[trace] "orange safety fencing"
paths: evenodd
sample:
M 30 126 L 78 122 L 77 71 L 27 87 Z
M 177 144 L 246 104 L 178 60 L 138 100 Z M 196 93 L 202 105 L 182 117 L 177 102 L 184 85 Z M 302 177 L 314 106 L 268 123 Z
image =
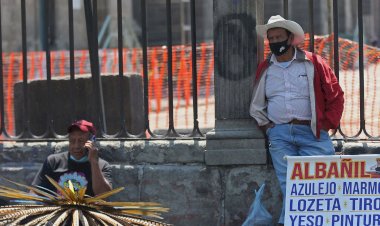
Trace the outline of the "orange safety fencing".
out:
M 360 86 L 359 63 L 359 47 L 358 43 L 347 39 L 338 38 L 339 46 L 339 82 L 345 93 L 345 99 L 344 110 L 341 122 L 341 129 L 344 134 L 349 137 L 354 136 L 360 131 Z M 380 49 L 372 46 L 364 45 L 364 109 L 365 129 L 372 137 L 380 137 L 380 92 L 376 92 L 380 89 L 380 71 L 377 70 L 380 63 Z M 333 53 L 334 43 L 334 34 L 325 36 L 315 36 L 314 45 L 314 52 L 320 55 L 334 68 L 334 57 Z M 308 51 L 310 43 L 308 34 L 306 34 L 304 44 L 300 47 Z M 265 57 L 270 51 L 266 43 L 265 48 Z M 367 138 L 362 132 L 360 138 Z
M 148 85 L 149 99 L 149 118 L 154 129 L 160 129 L 167 128 L 168 122 L 168 112 L 167 57 L 167 49 L 164 47 L 148 47 L 148 75 L 149 81 Z M 191 46 L 173 46 L 173 55 L 172 59 L 174 104 L 175 124 L 180 128 L 192 127 L 192 68 L 191 64 L 192 60 Z M 202 128 L 209 127 L 213 127 L 213 118 L 214 120 L 213 107 L 207 106 L 213 103 L 212 97 L 213 93 L 213 76 L 214 68 L 213 47 L 212 43 L 202 43 L 197 46 L 197 72 L 198 78 L 197 82 L 198 88 L 199 112 L 200 126 L 202 127 L 202 121 L 206 125 Z M 13 92 L 14 84 L 23 80 L 22 56 L 22 52 L 11 52 L 9 53 L 3 53 L 3 63 L 5 111 L 6 128 L 8 132 L 13 135 L 15 131 L 14 104 L 14 96 Z M 28 81 L 46 79 L 46 52 L 27 52 L 27 73 Z M 110 74 L 117 75 L 119 71 L 118 49 L 103 49 L 99 51 L 100 72 L 103 77 Z M 52 78 L 62 76 L 66 76 L 70 74 L 70 66 L 69 51 L 51 51 L 50 60 L 50 65 Z M 132 49 L 123 49 L 123 69 L 124 73 L 134 73 L 143 74 L 142 59 L 142 50 L 136 48 Z M 91 72 L 89 59 L 88 50 L 76 50 L 74 53 L 74 66 L 76 78 Z
M 358 58 L 358 43 L 339 38 L 339 67 L 340 71 L 339 78 L 342 87 L 345 92 L 345 109 L 341 123 L 342 132 L 349 136 L 354 136 L 360 129 L 360 96 Z M 174 125 L 176 129 L 191 129 L 193 125 L 192 80 L 192 58 L 191 46 L 173 46 L 173 57 L 172 61 L 173 69 L 173 83 Z M 168 129 L 168 123 L 167 49 L 165 47 L 148 47 L 148 66 L 149 116 L 151 129 Z M 197 81 L 199 128 L 214 128 L 214 122 L 214 66 L 213 43 L 202 43 L 197 46 Z M 364 46 L 365 69 L 364 73 L 365 89 L 365 123 L 367 132 L 373 136 L 379 136 L 380 120 L 380 94 L 376 91 L 380 88 L 379 73 L 376 68 L 380 62 L 380 49 L 368 46 Z M 6 129 L 10 134 L 14 133 L 14 111 L 13 88 L 15 83 L 23 80 L 22 56 L 21 52 L 11 52 L 3 54 L 3 71 Z M 46 57 L 45 52 L 27 52 L 27 69 L 28 81 L 46 79 Z M 104 76 L 110 74 L 119 74 L 118 49 L 104 49 L 99 51 L 100 73 Z M 142 52 L 140 48 L 123 49 L 123 72 L 128 73 L 137 73 L 142 74 Z M 69 75 L 70 68 L 69 51 L 51 51 L 51 71 L 52 77 Z M 323 56 L 329 64 L 333 66 L 333 35 L 315 37 L 315 52 Z M 75 50 L 74 66 L 76 77 L 90 73 L 89 55 L 87 50 Z M 304 49 L 309 49 L 309 39 L 307 34 L 303 45 Z M 265 45 L 265 55 L 269 54 L 269 47 Z

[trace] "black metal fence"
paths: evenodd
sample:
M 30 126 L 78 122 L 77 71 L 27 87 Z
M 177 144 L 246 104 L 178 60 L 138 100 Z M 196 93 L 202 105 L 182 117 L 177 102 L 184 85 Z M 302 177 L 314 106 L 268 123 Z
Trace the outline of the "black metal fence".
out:
M 173 44 L 172 31 L 172 0 L 166 0 L 167 41 L 166 45 L 167 51 L 168 111 L 169 123 L 169 127 L 164 134 L 159 135 L 152 132 L 149 120 L 149 91 L 148 86 L 149 82 L 148 69 L 147 16 L 147 1 L 143 0 L 135 1 L 140 3 L 141 11 L 141 28 L 142 32 L 141 37 L 143 70 L 144 120 L 144 130 L 137 134 L 132 134 L 127 131 L 126 125 L 124 101 L 122 79 L 125 71 L 123 61 L 122 0 L 117 0 L 117 28 L 118 50 L 118 77 L 120 78 L 119 87 L 115 87 L 119 93 L 120 130 L 115 134 L 110 135 L 106 133 L 104 103 L 101 78 L 99 68 L 99 54 L 97 12 L 98 0 L 83 0 L 86 24 L 93 89 L 96 97 L 94 103 L 88 103 L 96 105 L 96 115 L 93 120 L 98 127 L 99 135 L 106 138 L 141 138 L 150 137 L 154 138 L 185 137 L 201 137 L 205 135 L 200 130 L 198 121 L 197 86 L 197 52 L 195 6 L 195 0 L 190 0 L 191 38 L 192 74 L 193 128 L 190 134 L 180 134 L 175 130 L 173 115 L 173 84 L 172 49 Z M 29 114 L 28 77 L 27 70 L 23 70 L 22 74 L 23 92 L 23 110 L 22 131 L 20 134 L 12 135 L 6 130 L 6 116 L 4 104 L 3 56 L 3 52 L 0 45 L 0 84 L 1 89 L 0 93 L 1 125 L 0 129 L 3 139 L 25 139 L 64 138 L 68 135 L 62 134 L 57 134 L 55 128 L 56 122 L 51 113 L 53 104 L 51 85 L 52 78 L 51 69 L 51 55 L 49 39 L 51 23 L 44 23 L 44 42 L 46 57 L 46 74 L 47 88 L 46 95 L 47 99 L 46 120 L 46 131 L 41 135 L 33 134 L 30 124 Z M 74 39 L 73 0 L 68 0 L 67 3 L 68 10 L 70 66 L 70 91 L 68 96 L 71 101 L 71 109 L 75 109 L 75 93 L 76 77 L 74 67 L 75 63 L 74 52 Z M 27 68 L 27 52 L 28 52 L 26 28 L 26 7 L 25 0 L 21 0 L 22 58 L 22 68 Z M 49 5 L 51 1 L 44 1 L 44 9 L 45 19 L 50 18 L 51 8 Z M 71 114 L 71 119 L 75 120 L 77 116 L 68 109 L 67 113 Z M 0 26 L 0 42 L 2 42 L 2 32 Z
M 360 106 L 360 125 L 358 130 L 354 135 L 349 135 L 342 130 L 340 125 L 333 135 L 338 139 L 360 139 L 379 140 L 380 138 L 379 134 L 370 134 L 367 129 L 366 124 L 366 117 L 365 119 L 366 112 L 365 101 L 366 97 L 365 92 L 365 85 L 364 48 L 364 42 L 363 35 L 364 37 L 363 26 L 363 1 L 357 1 L 357 6 L 356 8 L 357 12 L 358 38 L 358 58 L 359 76 L 360 98 L 359 102 Z M 340 75 L 340 58 L 342 55 L 339 51 L 339 20 L 343 18 L 339 18 L 339 10 L 341 10 L 338 5 L 338 0 L 332 0 L 333 28 L 333 68 L 336 75 L 339 81 Z M 309 25 L 310 43 L 309 47 L 309 51 L 315 52 L 314 51 L 314 0 L 309 0 L 308 3 Z M 284 14 L 286 18 L 288 14 L 288 0 L 284 0 Z
M 173 67 L 172 62 L 173 54 L 172 0 L 166 0 L 166 21 L 167 75 L 168 115 L 168 129 L 163 133 L 157 134 L 152 131 L 149 119 L 149 93 L 147 25 L 147 0 L 139 0 L 141 11 L 141 32 L 143 88 L 144 122 L 144 128 L 139 134 L 131 134 L 126 127 L 125 109 L 122 83 L 125 67 L 123 59 L 123 46 L 122 17 L 123 13 L 122 0 L 117 0 L 118 75 L 120 81 L 117 89 L 119 93 L 119 121 L 120 129 L 114 134 L 107 134 L 102 85 L 99 66 L 98 20 L 98 4 L 97 0 L 83 0 L 86 24 L 93 89 L 95 93 L 94 104 L 96 108 L 96 115 L 93 121 L 98 125 L 101 136 L 109 139 L 118 138 L 181 138 L 186 137 L 191 138 L 204 136 L 199 127 L 198 110 L 198 96 L 197 51 L 196 12 L 195 0 L 190 0 L 189 14 L 190 18 L 191 50 L 192 96 L 193 106 L 192 128 L 189 134 L 181 134 L 176 130 L 173 109 Z M 55 129 L 56 121 L 51 113 L 53 106 L 51 84 L 52 80 L 51 67 L 50 35 L 51 23 L 44 23 L 44 42 L 46 58 L 46 77 L 47 87 L 46 94 L 47 100 L 46 119 L 44 123 L 46 127 L 45 133 L 38 135 L 32 133 L 29 116 L 28 77 L 27 70 L 22 70 L 23 110 L 22 130 L 19 134 L 11 135 L 6 129 L 6 117 L 4 96 L 5 92 L 4 87 L 3 50 L 0 44 L 0 103 L 1 125 L 0 130 L 2 139 L 33 139 L 66 138 L 67 134 L 58 134 Z M 359 35 L 359 59 L 360 93 L 360 128 L 353 136 L 345 134 L 340 127 L 334 134 L 337 139 L 368 139 L 379 140 L 379 136 L 370 134 L 366 129 L 365 108 L 364 57 L 362 1 L 357 1 L 357 8 Z M 74 47 L 74 39 L 73 0 L 67 0 L 69 32 L 70 91 L 68 97 L 71 101 L 71 109 L 75 109 L 75 88 L 76 83 Z M 26 0 L 21 0 L 22 65 L 23 69 L 27 68 L 27 54 L 28 50 L 26 28 Z M 310 44 L 308 49 L 314 52 L 314 0 L 310 0 L 304 4 L 308 4 Z M 335 73 L 339 80 L 339 36 L 334 34 L 333 41 L 333 60 Z M 338 0 L 333 0 L 333 33 L 338 34 Z M 283 0 L 283 17 L 288 18 L 289 4 L 288 0 Z M 44 5 L 46 18 L 51 14 L 51 1 L 47 0 Z M 0 43 L 3 43 L 2 36 L 2 21 L 0 21 Z M 72 120 L 76 119 L 76 115 L 68 111 Z M 0 3 L 0 18 L 1 20 L 1 7 Z

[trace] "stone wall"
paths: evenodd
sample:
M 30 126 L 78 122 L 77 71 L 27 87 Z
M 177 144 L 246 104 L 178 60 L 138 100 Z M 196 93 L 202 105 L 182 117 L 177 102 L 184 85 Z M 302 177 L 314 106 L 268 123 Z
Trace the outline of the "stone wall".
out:
M 281 198 L 273 169 L 264 165 L 242 165 L 218 166 L 209 166 L 205 164 L 205 140 L 150 140 L 128 141 L 98 141 L 101 148 L 101 156 L 113 165 L 113 177 L 114 187 L 125 187 L 124 191 L 114 196 L 111 200 L 136 201 L 152 201 L 159 202 L 170 208 L 170 212 L 164 215 L 165 221 L 178 226 L 192 226 L 196 225 L 207 226 L 228 225 L 233 226 L 242 224 L 254 197 L 253 190 L 258 188 L 261 184 L 267 183 L 264 199 L 265 206 L 277 217 L 279 213 Z M 68 141 L 60 142 L 3 142 L 0 146 L 0 175 L 25 184 L 30 184 L 47 155 L 56 152 L 67 151 Z M 3 180 L 0 184 L 6 184 Z
M 152 201 L 159 202 L 170 208 L 170 212 L 164 215 L 165 221 L 178 226 L 191 226 L 195 225 L 206 226 L 232 226 L 241 225 L 245 218 L 254 197 L 254 190 L 264 183 L 266 184 L 265 193 L 263 199 L 264 204 L 277 221 L 280 212 L 282 200 L 277 181 L 272 166 L 259 164 L 241 164 L 222 166 L 205 164 L 206 140 L 202 139 L 193 140 L 150 140 L 98 141 L 102 157 L 111 163 L 113 167 L 113 177 L 114 187 L 125 187 L 124 191 L 114 196 L 111 200 L 136 201 Z M 25 184 L 30 184 L 47 155 L 68 150 L 68 141 L 58 141 L 56 142 L 1 142 L 0 147 L 0 175 Z M 380 153 L 380 143 L 355 143 L 335 142 L 336 150 L 343 154 L 370 154 Z M 0 184 L 7 184 L 0 180 Z

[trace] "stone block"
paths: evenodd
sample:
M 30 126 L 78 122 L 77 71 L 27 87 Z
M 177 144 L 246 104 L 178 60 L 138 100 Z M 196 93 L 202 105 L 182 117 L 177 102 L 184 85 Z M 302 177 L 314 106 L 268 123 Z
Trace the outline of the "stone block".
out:
M 127 165 L 123 164 L 119 165 L 112 164 L 112 174 L 113 188 L 124 187 L 124 190 L 116 194 L 108 199 L 111 201 L 140 201 L 140 181 L 144 166 Z
M 161 140 L 152 142 L 150 141 L 142 141 L 134 142 L 131 153 L 133 157 L 132 158 L 135 163 L 152 163 L 156 164 L 161 163 L 204 163 L 204 156 L 205 140 L 184 140 L 180 141 L 172 140 Z
M 250 148 L 259 149 L 265 149 L 265 140 L 263 139 L 231 139 L 225 138 L 227 139 L 208 140 L 207 143 L 207 149 L 210 150 L 215 150 L 221 147 L 224 149 L 242 149 L 252 147 Z
M 0 174 L 1 176 L 11 180 L 17 182 L 28 185 L 30 185 L 42 164 L 38 163 L 24 162 L 20 163 L 0 163 Z M 0 185 L 10 186 L 11 187 L 15 187 L 15 185 L 11 184 L 0 178 Z M 24 190 L 24 189 L 20 187 L 16 187 L 17 189 Z
M 41 163 L 45 161 L 45 160 L 48 155 L 53 153 L 53 147 L 56 143 L 44 142 L 5 142 L 0 144 L 0 163 L 17 162 L 37 162 Z
M 238 167 L 226 170 L 225 173 L 225 225 L 242 225 L 247 216 L 250 206 L 255 198 L 255 194 L 254 190 L 258 190 L 261 185 L 265 183 L 266 184 L 263 197 L 262 198 L 262 202 L 265 207 L 272 215 L 275 223 L 281 212 L 282 197 L 276 176 L 272 167 L 262 166 L 250 166 L 248 167 Z
M 252 148 L 250 149 L 222 149 L 214 150 L 210 149 L 206 150 L 205 155 L 205 161 L 206 165 L 243 165 L 262 164 L 266 164 L 266 149 L 256 149 Z
M 221 183 L 219 170 L 215 168 L 210 168 L 202 166 L 190 166 L 180 165 L 166 166 L 161 165 L 157 166 L 145 166 L 144 173 L 141 183 L 142 188 L 141 193 L 141 201 L 155 201 L 164 204 L 172 210 L 164 216 L 166 221 L 175 225 L 180 226 L 207 225 L 221 225 L 221 221 L 223 214 L 223 207 L 221 203 L 223 196 L 221 188 Z
M 380 154 L 380 143 L 376 142 L 347 142 L 343 144 L 342 150 L 342 154 L 349 155 L 369 154 Z

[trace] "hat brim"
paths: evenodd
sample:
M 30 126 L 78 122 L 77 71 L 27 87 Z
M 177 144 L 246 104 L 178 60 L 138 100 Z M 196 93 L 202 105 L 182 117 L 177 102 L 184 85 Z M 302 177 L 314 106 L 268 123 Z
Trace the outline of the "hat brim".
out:
M 70 125 L 67 130 L 69 132 L 67 133 L 71 133 L 74 129 L 77 129 L 83 132 L 91 132 L 87 126 L 75 125 Z
M 288 30 L 292 33 L 294 34 L 294 40 L 292 44 L 292 45 L 296 46 L 304 41 L 304 32 L 301 26 L 297 23 L 293 21 L 287 20 L 281 20 L 283 21 L 279 21 L 264 25 L 257 25 L 256 27 L 256 31 L 258 35 L 264 38 L 267 38 L 267 31 L 272 28 L 283 28 Z
M 96 130 L 93 124 L 93 123 L 84 120 L 80 120 L 71 124 L 67 129 L 68 133 L 70 133 L 75 129 L 79 130 L 83 132 L 89 132 L 93 134 L 97 133 L 96 132 Z

